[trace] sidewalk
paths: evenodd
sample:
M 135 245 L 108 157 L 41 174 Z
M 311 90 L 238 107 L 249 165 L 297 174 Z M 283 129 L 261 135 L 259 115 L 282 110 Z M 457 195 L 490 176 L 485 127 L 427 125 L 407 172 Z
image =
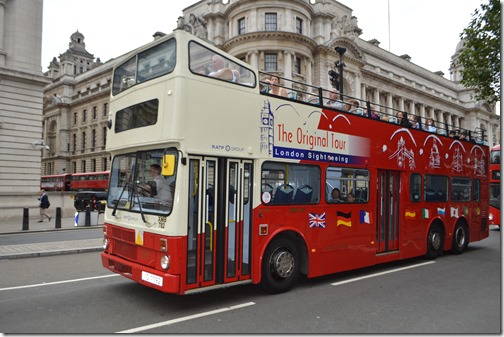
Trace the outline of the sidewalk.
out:
M 0 245 L 0 259 L 8 259 L 54 255 L 78 253 L 102 250 L 102 237 L 95 239 L 90 239 L 33 243 L 10 245 Z M 56 220 L 54 217 L 49 221 L 45 220 L 41 223 L 37 222 L 39 217 L 30 217 L 27 230 L 23 230 L 23 219 L 21 218 L 16 220 L 4 221 L 0 223 L 0 235 L 13 234 L 17 234 L 22 235 L 28 233 L 52 232 L 72 230 L 89 230 L 103 227 L 103 213 L 98 216 L 98 224 L 90 227 L 80 226 L 75 226 L 75 219 L 72 217 L 61 218 L 61 228 L 56 228 Z M 80 222 L 83 225 L 82 218 Z

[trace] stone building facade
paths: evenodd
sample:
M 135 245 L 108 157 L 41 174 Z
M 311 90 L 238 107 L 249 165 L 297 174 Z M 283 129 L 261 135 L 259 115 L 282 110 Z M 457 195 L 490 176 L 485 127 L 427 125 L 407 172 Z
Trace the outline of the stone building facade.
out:
M 109 155 L 105 152 L 106 136 L 106 122 L 108 118 L 108 108 L 112 71 L 115 59 L 103 64 L 99 58 L 95 61 L 94 55 L 88 52 L 85 47 L 85 36 L 78 31 L 71 35 L 68 50 L 59 56 L 59 61 L 55 58 L 51 61 L 46 74 L 53 82 L 44 89 L 44 130 L 45 140 L 50 149 L 45 151 L 42 168 L 42 175 L 55 174 L 106 171 L 109 167 Z
M 452 80 L 445 79 L 442 73 L 433 73 L 413 63 L 408 55 L 397 56 L 381 48 L 377 40 L 365 41 L 359 38 L 362 32 L 350 8 L 334 0 L 227 0 L 202 0 L 185 9 L 177 23 L 178 28 L 187 30 L 199 37 L 206 39 L 227 52 L 245 61 L 259 70 L 277 74 L 288 79 L 331 89 L 328 71 L 334 69 L 335 62 L 340 58 L 334 47 L 345 47 L 344 94 L 369 100 L 373 103 L 406 111 L 424 117 L 432 117 L 437 121 L 472 130 L 486 129 L 489 145 L 498 144 L 500 140 L 499 118 L 495 113 L 495 106 L 482 102 L 476 102 L 471 99 L 472 91 L 461 86 L 457 81 L 459 69 L 450 69 Z M 109 168 L 109 157 L 105 150 L 108 103 L 113 65 L 123 60 L 122 55 L 103 64 L 85 50 L 84 36 L 78 32 L 72 35 L 68 50 L 50 63 L 47 74 L 53 81 L 44 91 L 44 139 L 51 149 L 44 152 L 42 174 L 55 174 L 105 170 Z M 456 46 L 455 57 L 460 46 Z
M 41 65 L 43 0 L 0 0 L 0 218 L 22 215 L 23 208 L 33 208 L 38 210 L 37 198 L 39 194 L 40 184 L 41 154 L 44 150 L 42 125 L 43 121 L 42 107 L 44 87 L 50 82 L 43 75 Z
M 450 68 L 450 80 L 444 78 L 442 72 L 433 73 L 412 62 L 408 55 L 398 56 L 380 48 L 378 40 L 365 41 L 359 38 L 362 32 L 350 8 L 335 0 L 259 0 L 255 1 L 241 0 L 202 0 L 185 9 L 178 21 L 178 27 L 187 30 L 200 37 L 208 40 L 227 52 L 245 61 L 261 71 L 267 71 L 288 79 L 331 89 L 329 73 L 341 56 L 334 49 L 339 46 L 346 49 L 344 56 L 344 94 L 369 101 L 378 105 L 387 106 L 423 117 L 432 117 L 435 121 L 472 130 L 486 130 L 489 145 L 498 144 L 500 140 L 499 119 L 495 112 L 495 105 L 472 101 L 473 91 L 465 88 L 459 83 L 460 69 Z M 462 43 L 458 44 L 452 57 L 457 57 Z

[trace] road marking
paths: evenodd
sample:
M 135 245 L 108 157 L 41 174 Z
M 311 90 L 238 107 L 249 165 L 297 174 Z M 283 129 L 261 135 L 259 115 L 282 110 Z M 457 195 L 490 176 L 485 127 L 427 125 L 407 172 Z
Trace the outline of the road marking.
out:
M 69 280 L 44 283 L 29 285 L 12 287 L 4 288 L 0 288 L 0 291 L 10 290 L 14 290 L 28 288 L 44 286 L 60 284 L 67 283 L 77 282 L 90 280 L 104 278 L 119 276 L 121 275 L 117 274 L 111 274 L 113 275 L 108 275 L 92 277 L 76 279 Z
M 435 263 L 435 261 L 428 261 L 430 262 L 426 262 L 406 267 L 391 270 L 374 274 L 369 275 L 355 278 L 333 283 L 330 285 L 336 286 L 348 283 L 359 281 L 365 279 L 383 275 L 387 274 L 401 271 L 409 269 L 423 266 Z
M 218 309 L 210 311 L 178 318 L 171 320 L 166 321 L 152 324 L 140 327 L 130 329 L 118 332 L 119 333 L 135 333 L 156 328 L 177 323 L 194 319 L 211 315 L 219 313 L 238 309 L 250 306 L 255 304 L 255 302 L 249 302 L 241 304 L 232 306 Z

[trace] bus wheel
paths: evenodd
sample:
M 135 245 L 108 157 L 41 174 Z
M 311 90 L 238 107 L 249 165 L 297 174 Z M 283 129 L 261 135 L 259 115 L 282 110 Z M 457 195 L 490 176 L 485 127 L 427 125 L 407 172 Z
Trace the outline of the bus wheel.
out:
M 443 244 L 444 240 L 442 228 L 439 224 L 434 223 L 430 226 L 427 238 L 427 248 L 426 259 L 434 259 L 438 256 L 442 255 L 443 251 Z
M 274 293 L 280 293 L 290 290 L 296 282 L 300 274 L 300 256 L 298 250 L 291 240 L 284 238 L 280 238 L 271 242 L 265 252 L 262 265 L 262 274 L 261 285 L 267 292 Z
M 458 222 L 455 227 L 453 238 L 452 247 L 452 253 L 457 254 L 461 254 L 467 247 L 469 242 L 468 237 L 468 232 L 467 227 L 464 223 Z

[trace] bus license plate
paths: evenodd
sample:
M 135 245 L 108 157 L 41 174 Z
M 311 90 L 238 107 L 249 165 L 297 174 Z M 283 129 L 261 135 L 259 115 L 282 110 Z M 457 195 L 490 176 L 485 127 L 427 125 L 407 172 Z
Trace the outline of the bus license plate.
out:
M 156 275 L 143 271 L 142 272 L 142 280 L 159 286 L 162 287 L 163 285 L 163 281 L 162 277 Z

